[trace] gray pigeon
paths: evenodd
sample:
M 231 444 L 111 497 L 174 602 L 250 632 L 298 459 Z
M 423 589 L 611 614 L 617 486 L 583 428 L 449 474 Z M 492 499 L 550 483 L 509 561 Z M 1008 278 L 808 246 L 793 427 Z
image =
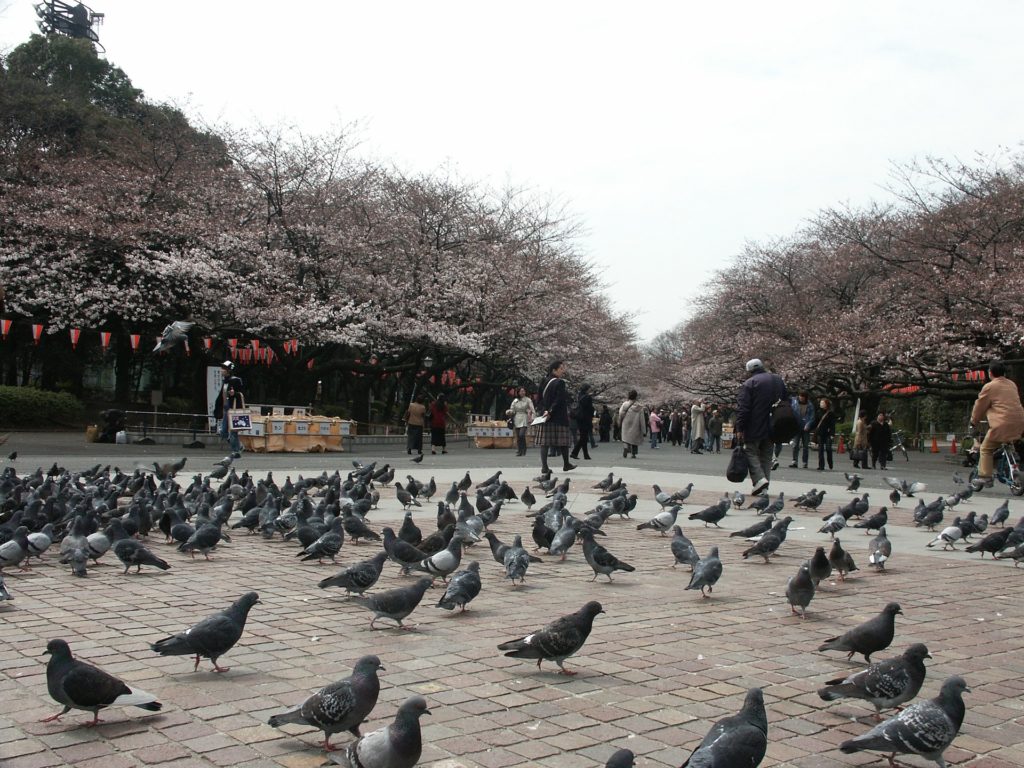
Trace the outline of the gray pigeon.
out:
M 721 501 L 700 511 L 689 515 L 687 519 L 694 520 L 699 520 L 703 521 L 706 527 L 710 524 L 719 527 L 718 523 L 725 517 L 731 505 L 731 501 L 727 498 Z
M 321 589 L 329 587 L 342 587 L 350 594 L 362 594 L 376 584 L 381 574 L 387 556 L 387 552 L 379 552 L 374 557 L 344 569 L 336 575 L 321 580 L 318 585 Z
M 213 664 L 215 673 L 227 672 L 231 668 L 221 667 L 217 664 L 217 659 L 231 649 L 241 637 L 251 608 L 259 602 L 259 595 L 255 592 L 249 592 L 238 599 L 228 608 L 203 620 L 181 633 L 163 639 L 151 645 L 152 650 L 161 655 L 195 655 L 194 671 L 198 670 L 201 657 L 209 658 Z
M 576 521 L 567 515 L 562 525 L 554 535 L 551 544 L 548 549 L 548 554 L 557 555 L 561 555 L 561 560 L 565 561 L 567 552 L 575 542 L 577 537 L 577 532 Z
M 829 562 L 832 567 L 833 571 L 837 572 L 841 581 L 845 581 L 847 574 L 858 569 L 851 555 L 847 551 L 843 549 L 839 538 L 837 537 L 833 541 L 828 557 Z
M 844 754 L 868 750 L 890 753 L 889 761 L 892 765 L 895 754 L 916 754 L 936 763 L 942 768 L 947 766 L 942 754 L 956 737 L 963 722 L 965 711 L 962 694 L 970 691 L 963 677 L 953 676 L 946 680 L 936 698 L 911 705 L 895 716 L 876 726 L 865 734 L 840 744 L 839 748 Z
M 499 650 L 507 651 L 506 656 L 517 658 L 537 659 L 537 666 L 540 670 L 541 662 L 546 659 L 554 661 L 558 666 L 561 674 L 572 675 L 577 673 L 565 669 L 563 661 L 578 652 L 587 640 L 592 629 L 595 617 L 604 611 L 600 603 L 591 600 L 575 613 L 559 618 L 542 629 L 518 639 L 506 642 L 497 646 Z
M 0 574 L 0 602 L 5 601 L 14 600 L 10 593 L 7 589 L 2 574 Z
M 124 574 L 128 573 L 131 566 L 136 566 L 136 573 L 140 573 L 142 565 L 153 566 L 161 570 L 169 570 L 171 566 L 167 562 L 156 556 L 136 540 L 129 538 L 117 540 L 114 546 L 115 554 L 125 567 Z
M 512 581 L 513 587 L 524 582 L 526 573 L 531 562 L 535 560 L 522 546 L 522 539 L 520 535 L 516 535 L 512 546 L 506 548 L 503 553 L 502 562 L 506 573 L 506 577 Z
M 370 596 L 355 596 L 350 599 L 375 614 L 369 625 L 373 629 L 376 620 L 380 618 L 389 618 L 397 622 L 399 628 L 408 630 L 414 628 L 404 626 L 403 620 L 410 615 L 420 603 L 426 591 L 432 584 L 432 578 L 422 577 L 413 584 L 383 592 Z
M 869 563 L 879 571 L 884 571 L 886 562 L 892 554 L 892 546 L 890 541 L 887 537 L 885 527 L 882 527 L 879 531 L 878 535 L 869 542 Z
M 588 563 L 594 571 L 594 576 L 590 581 L 594 581 L 599 574 L 605 574 L 610 582 L 613 580 L 611 574 L 615 571 L 634 572 L 635 568 L 627 563 L 619 560 L 606 549 L 595 541 L 593 531 L 585 525 L 580 532 L 583 542 L 582 546 L 585 558 Z
M 819 546 L 815 550 L 813 556 L 807 561 L 808 571 L 816 588 L 821 581 L 826 579 L 832 574 L 832 566 L 824 550 L 824 547 Z
M 826 640 L 818 649 L 819 651 L 832 650 L 847 652 L 850 660 L 856 652 L 862 654 L 869 663 L 871 654 L 885 649 L 891 644 L 895 633 L 895 616 L 902 613 L 900 605 L 890 601 L 877 616 L 847 631 L 843 635 Z
M 797 573 L 787 581 L 786 593 L 787 599 L 791 607 L 791 612 L 797 614 L 797 608 L 799 605 L 801 618 L 806 618 L 806 610 L 815 594 L 815 584 L 810 574 L 808 565 L 804 563 L 800 567 Z
M 711 729 L 681 768 L 756 768 L 763 759 L 767 749 L 767 720 L 762 689 L 752 688 L 747 692 L 743 707 L 738 714 L 720 720 Z
M 1004 525 L 1009 516 L 1008 500 L 1006 500 L 993 512 L 990 518 L 990 524 L 994 526 L 997 525 L 1001 527 Z
M 482 587 L 479 572 L 479 565 L 478 561 L 471 561 L 465 569 L 454 574 L 449 582 L 444 594 L 435 606 L 448 610 L 453 610 L 457 605 L 464 613 L 467 604 L 473 600 L 479 593 Z
M 682 507 L 675 505 L 668 509 L 664 509 L 653 518 L 645 523 L 636 526 L 636 530 L 650 529 L 659 531 L 662 536 L 675 525 L 678 513 Z
M 420 696 L 413 696 L 405 701 L 399 708 L 394 721 L 386 727 L 367 734 L 349 745 L 343 754 L 331 755 L 331 762 L 350 768 L 412 768 L 418 763 L 422 750 L 422 740 L 419 720 L 422 715 L 430 713 L 425 699 Z
M 298 553 L 295 557 L 301 557 L 303 562 L 316 559 L 319 565 L 323 563 L 323 558 L 327 557 L 333 562 L 343 546 L 344 538 L 343 518 L 337 516 L 331 523 L 329 530 L 322 535 L 306 548 Z
M 702 597 L 710 597 L 709 593 L 713 592 L 713 587 L 721 577 L 723 569 L 719 554 L 719 547 L 712 547 L 707 557 L 702 559 L 694 566 L 689 585 L 684 589 L 689 590 L 701 589 Z
M 728 537 L 753 538 L 761 536 L 771 529 L 776 519 L 770 516 L 761 518 L 759 521 L 744 529 L 730 533 Z
M 188 333 L 194 325 L 194 322 L 182 321 L 174 321 L 165 327 L 153 350 L 154 353 L 167 351 L 187 339 Z
M 268 723 L 271 727 L 278 728 L 284 724 L 304 724 L 320 729 L 324 734 L 323 748 L 329 752 L 338 749 L 329 743 L 332 735 L 346 730 L 360 738 L 360 726 L 376 705 L 380 688 L 378 671 L 385 669 L 376 655 L 366 655 L 356 662 L 351 676 L 321 689 L 307 698 L 298 706 L 286 712 L 270 716 Z
M 27 526 L 18 526 L 15 530 L 11 539 L 0 545 L 0 570 L 7 567 L 18 565 L 24 570 L 30 570 L 28 559 L 29 552 L 28 531 Z
M 606 763 L 604 768 L 633 768 L 635 765 L 635 755 L 630 749 L 620 749 L 613 753 Z
M 672 529 L 674 535 L 670 546 L 674 561 L 671 567 L 675 568 L 677 564 L 686 564 L 690 566 L 692 571 L 700 559 L 698 554 L 692 542 L 687 538 L 678 525 L 674 525 Z
M 446 548 L 422 560 L 418 563 L 411 564 L 412 569 L 425 572 L 434 577 L 440 576 L 447 583 L 448 576 L 457 570 L 461 562 L 463 547 L 463 537 L 456 531 Z
M 818 694 L 824 701 L 833 701 L 843 698 L 858 698 L 872 703 L 876 710 L 875 717 L 881 719 L 879 714 L 881 710 L 900 706 L 916 697 L 922 686 L 926 676 L 924 660 L 932 658 L 924 644 L 917 643 L 908 647 L 901 656 L 873 664 L 867 668 L 845 677 L 827 681 L 824 687 L 818 690 Z
M 73 658 L 68 643 L 62 639 L 53 639 L 48 642 L 45 653 L 50 655 L 46 671 L 48 692 L 53 699 L 65 707 L 62 711 L 47 718 L 41 722 L 53 722 L 72 709 L 78 709 L 93 713 L 94 718 L 88 725 L 93 726 L 101 722 L 98 716 L 99 710 L 111 706 L 136 706 L 149 711 L 159 711 L 163 706 L 153 695 L 139 689 L 132 689 L 122 681 L 96 667 Z

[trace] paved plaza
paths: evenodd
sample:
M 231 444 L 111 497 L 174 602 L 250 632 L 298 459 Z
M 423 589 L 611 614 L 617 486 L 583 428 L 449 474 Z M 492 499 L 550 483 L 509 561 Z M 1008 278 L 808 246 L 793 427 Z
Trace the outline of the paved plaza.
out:
M 732 510 L 717 530 L 684 518 L 737 488 L 724 479 L 726 456 L 696 456 L 667 447 L 627 463 L 607 444 L 571 475 L 570 509 L 582 514 L 597 502 L 591 485 L 611 470 L 641 496 L 631 520 L 610 519 L 601 543 L 637 570 L 595 581 L 577 544 L 562 563 L 550 557 L 530 568 L 525 587 L 512 589 L 484 543 L 469 548 L 462 561 L 479 560 L 484 590 L 464 614 L 434 608 L 442 589 L 433 588 L 410 618 L 416 630 L 369 629 L 369 614 L 334 590 L 319 590 L 316 583 L 342 566 L 298 562 L 295 544 L 234 531 L 210 561 L 188 559 L 152 535 L 149 544 L 173 569 L 125 576 L 112 553 L 78 580 L 49 553 L 28 574 L 9 568 L 5 579 L 16 600 L 0 605 L 0 763 L 6 768 L 42 768 L 66 764 L 86 768 L 218 766 L 305 768 L 325 764 L 320 732 L 292 725 L 273 730 L 266 719 L 298 703 L 320 685 L 348 676 L 357 657 L 375 652 L 384 664 L 380 697 L 364 732 L 390 722 L 399 703 L 414 693 L 427 697 L 432 714 L 423 718 L 423 765 L 441 767 L 600 766 L 619 747 L 634 750 L 639 766 L 680 766 L 715 720 L 738 711 L 747 687 L 763 686 L 769 721 L 767 766 L 831 767 L 885 764 L 877 753 L 842 755 L 835 745 L 870 728 L 871 705 L 847 699 L 826 705 L 815 692 L 825 681 L 864 666 L 836 652 L 817 653 L 820 642 L 872 616 L 891 599 L 902 603 L 895 643 L 877 659 L 893 656 L 914 642 L 925 642 L 932 654 L 922 696 L 934 696 L 945 677 L 962 673 L 970 686 L 965 724 L 946 757 L 952 765 L 995 768 L 1024 765 L 1023 569 L 971 555 L 926 549 L 930 535 L 911 527 L 911 498 L 890 511 L 894 554 L 884 575 L 868 567 L 864 532 L 850 529 L 839 535 L 861 568 L 846 581 L 823 582 L 803 621 L 791 614 L 784 595 L 786 581 L 828 536 L 818 533 L 821 515 L 851 498 L 841 471 L 783 470 L 771 486 L 791 497 L 816 485 L 828 493 L 817 515 L 786 508 L 795 519 L 788 539 L 771 565 L 739 557 L 747 543 L 727 535 L 754 522 L 754 512 Z M 60 709 L 46 694 L 44 649 L 49 638 L 66 638 L 74 654 L 158 696 L 165 706 L 158 714 L 133 708 L 104 710 L 105 725 L 83 728 L 90 715 L 76 711 L 51 724 L 38 721 Z M 448 456 L 427 456 L 419 466 L 396 448 L 361 449 L 360 459 L 393 462 L 399 480 L 435 478 L 441 493 L 468 469 L 476 483 L 500 467 L 518 492 L 538 473 L 536 450 L 523 459 L 457 444 Z M 251 589 L 260 593 L 239 645 L 219 662 L 232 670 L 215 675 L 206 659 L 195 673 L 188 657 L 158 657 L 148 645 L 218 610 Z M 695 483 L 679 522 L 702 554 L 718 545 L 725 571 L 710 600 L 688 590 L 688 568 L 671 569 L 670 539 L 635 527 L 658 512 L 651 485 L 672 491 Z M 578 676 L 557 676 L 555 665 L 503 657 L 496 645 L 528 633 L 594 599 L 605 606 L 583 651 L 566 663 Z M 32 435 L 21 438 L 19 472 L 57 461 L 73 469 L 109 461 L 122 467 L 180 456 L 172 448 L 84 445 L 78 436 Z M 351 454 L 247 456 L 238 465 L 260 477 L 272 469 L 276 480 L 350 468 Z M 944 456 L 914 455 L 891 473 L 930 483 L 924 499 L 951 492 L 953 465 Z M 521 504 L 508 504 L 491 529 L 506 543 L 519 533 L 530 543 L 530 523 Z M 402 512 L 392 489 L 382 489 L 381 505 L 367 519 L 373 528 L 401 523 Z M 192 452 L 178 482 L 212 466 L 221 455 L 212 450 Z M 972 498 L 968 509 L 989 513 L 1009 495 L 1003 486 Z M 875 509 L 889 497 L 879 472 L 869 472 L 864 485 Z M 371 556 L 377 546 L 346 543 L 337 560 L 345 565 Z M 424 534 L 434 531 L 436 503 L 414 511 Z M 389 562 L 376 591 L 409 582 Z M 1024 501 L 1010 497 L 1010 524 L 1024 515 Z

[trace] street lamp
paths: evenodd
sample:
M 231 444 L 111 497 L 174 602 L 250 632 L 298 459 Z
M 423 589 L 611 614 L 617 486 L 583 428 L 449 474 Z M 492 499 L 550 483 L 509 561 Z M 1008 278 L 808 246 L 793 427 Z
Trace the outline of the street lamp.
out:
M 423 368 L 427 371 L 433 366 L 434 360 L 429 353 L 422 359 Z M 414 380 L 414 384 L 412 392 L 410 396 L 410 403 L 414 400 L 418 383 L 418 373 Z

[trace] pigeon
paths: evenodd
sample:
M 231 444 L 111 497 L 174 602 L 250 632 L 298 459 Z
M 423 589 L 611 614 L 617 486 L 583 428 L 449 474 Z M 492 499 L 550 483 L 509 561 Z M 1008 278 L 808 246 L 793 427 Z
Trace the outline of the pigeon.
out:
M 360 539 L 379 541 L 381 540 L 380 535 L 368 527 L 362 519 L 357 515 L 349 513 L 344 515 L 343 520 L 343 527 L 345 532 L 356 546 Z
M 851 659 L 855 653 L 863 654 L 869 664 L 871 654 L 885 649 L 891 644 L 895 633 L 895 616 L 902 613 L 900 605 L 890 601 L 877 616 L 847 631 L 843 635 L 826 640 L 818 649 L 819 651 L 832 650 L 847 652 L 847 660 Z
M 366 655 L 357 660 L 351 676 L 322 688 L 307 698 L 298 706 L 286 712 L 271 716 L 267 722 L 271 727 L 278 728 L 285 724 L 305 724 L 324 731 L 323 749 L 328 752 L 339 749 L 330 743 L 331 735 L 346 730 L 360 738 L 360 727 L 377 703 L 380 687 L 378 671 L 385 669 L 376 655 Z
M 927 488 L 926 483 L 916 482 L 909 482 L 902 479 L 891 477 L 882 477 L 883 481 L 892 488 L 898 491 L 908 498 L 913 498 L 914 494 L 924 492 Z
M 613 753 L 606 763 L 604 768 L 633 768 L 635 765 L 635 755 L 630 749 L 620 749 Z
M 1014 559 L 1014 567 L 1019 567 L 1021 562 L 1024 562 L 1024 543 L 1021 543 L 1011 550 L 998 553 L 994 557 L 997 559 Z
M 99 710 L 111 706 L 136 706 L 149 711 L 159 711 L 163 706 L 153 695 L 139 689 L 132 689 L 122 681 L 96 667 L 73 658 L 68 643 L 62 639 L 53 639 L 48 642 L 45 653 L 51 655 L 47 663 L 47 686 L 50 696 L 65 707 L 62 711 L 46 718 L 41 722 L 53 722 L 72 709 L 78 709 L 93 713 L 93 720 L 86 726 L 94 726 L 101 722 L 98 716 Z
M 456 485 L 458 491 L 464 492 L 471 488 L 473 484 L 472 480 L 468 471 L 467 471 L 463 479 L 459 481 Z
M 520 499 L 527 507 L 528 512 L 536 502 L 536 499 L 529 486 L 520 494 Z
M 673 503 L 673 499 L 672 495 L 662 491 L 658 484 L 654 484 L 653 488 L 655 495 L 655 500 L 663 509 Z
M 676 503 L 681 503 L 685 502 L 692 492 L 693 487 L 693 483 L 688 483 L 686 487 L 673 493 L 671 496 L 672 501 Z
M 16 528 L 11 539 L 0 545 L 0 570 L 6 567 L 18 565 L 23 570 L 30 570 L 28 559 L 29 551 L 28 530 L 27 526 L 21 525 Z
M 241 638 L 249 612 L 254 605 L 260 602 L 257 592 L 249 592 L 242 596 L 224 611 L 208 617 L 181 633 L 164 638 L 151 645 L 153 651 L 164 656 L 182 655 L 195 656 L 194 672 L 197 670 L 202 657 L 209 658 L 213 664 L 214 671 L 218 673 L 227 672 L 230 668 L 218 666 L 217 659 L 228 652 Z
M 10 593 L 7 589 L 2 574 L 0 574 L 0 602 L 14 600 Z
M 531 556 L 522 546 L 522 536 L 516 535 L 512 546 L 506 548 L 502 557 L 502 562 L 508 579 L 512 581 L 514 588 L 518 581 L 521 585 L 525 580 L 525 576 L 531 562 L 538 559 Z
M 409 564 L 412 569 L 425 572 L 436 578 L 440 576 L 447 584 L 448 576 L 456 571 L 460 566 L 463 549 L 463 537 L 457 532 L 448 544 L 446 548 L 416 563 Z
M 419 761 L 422 750 L 422 740 L 419 720 L 422 715 L 430 713 L 425 698 L 413 695 L 400 706 L 393 722 L 384 728 L 368 733 L 349 745 L 343 754 L 331 755 L 331 762 L 350 768 L 413 768 Z
M 963 677 L 955 676 L 946 679 L 937 698 L 912 704 L 894 717 L 879 724 L 863 735 L 840 743 L 839 748 L 844 754 L 867 750 L 890 753 L 890 765 L 894 764 L 895 754 L 915 754 L 935 762 L 942 768 L 947 766 L 942 754 L 956 737 L 962 724 L 965 712 L 962 694 L 970 691 Z
M 400 539 L 414 546 L 419 545 L 423 538 L 421 531 L 414 521 L 411 511 L 407 511 L 404 516 L 402 524 L 397 534 Z
M 350 599 L 375 614 L 369 625 L 373 629 L 376 620 L 380 618 L 389 618 L 397 622 L 399 629 L 408 630 L 414 628 L 404 626 L 403 620 L 410 615 L 420 603 L 426 591 L 431 585 L 433 580 L 427 577 L 423 577 L 410 585 L 397 588 L 370 596 L 355 596 Z
M 774 517 L 763 517 L 756 523 L 746 528 L 739 531 L 730 532 L 729 537 L 754 538 L 762 535 L 770 530 L 775 521 Z
M 664 509 L 653 518 L 647 522 L 636 526 L 636 530 L 650 529 L 659 531 L 663 537 L 675 524 L 678 513 L 682 507 L 675 505 L 668 509 Z
M 700 559 L 698 554 L 693 544 L 683 533 L 680 526 L 676 525 L 672 529 L 674 535 L 670 546 L 674 561 L 671 567 L 675 568 L 677 564 L 686 564 L 690 566 L 692 571 Z
M 564 521 L 561 527 L 556 531 L 548 548 L 548 554 L 555 555 L 560 555 L 563 562 L 566 558 L 567 552 L 576 541 L 578 531 L 577 530 L 576 521 L 567 516 Z
M 740 766 L 754 768 L 759 765 L 767 750 L 767 717 L 761 688 L 752 688 L 747 691 L 743 707 L 738 714 L 724 718 L 714 725 L 681 768 L 740 768 Z
M 990 524 L 994 526 L 997 525 L 1001 527 L 1004 525 L 1009 516 L 1008 500 L 1006 500 L 990 515 Z
M 208 523 L 198 526 L 190 537 L 179 545 L 178 550 L 182 552 L 189 552 L 194 560 L 196 549 L 203 554 L 205 559 L 209 560 L 209 554 L 217 545 L 223 537 L 220 527 L 212 523 Z
M 423 460 L 423 455 L 424 454 L 420 453 L 418 454 L 410 460 L 412 461 L 410 462 L 420 464 Z
M 859 489 L 862 479 L 861 475 L 855 474 L 851 475 L 848 473 L 844 472 L 844 477 L 848 480 L 848 484 L 846 488 L 847 491 L 855 492 Z
M 736 509 L 741 509 L 746 500 L 746 495 L 739 491 L 736 491 L 733 496 L 732 501 L 733 507 Z
M 703 521 L 706 527 L 710 524 L 720 527 L 718 524 L 726 515 L 731 504 L 729 500 L 725 498 L 724 503 L 720 502 L 704 509 L 699 512 L 693 513 L 687 517 L 691 520 L 699 520 Z
M 890 492 L 889 497 L 890 501 L 894 506 L 898 506 L 901 499 L 901 494 L 899 490 L 894 489 Z
M 932 658 L 924 644 L 918 643 L 907 648 L 901 656 L 875 663 L 865 669 L 847 676 L 828 681 L 818 692 L 819 697 L 826 701 L 834 701 L 843 698 L 857 698 L 870 702 L 876 709 L 875 717 L 880 720 L 880 711 L 899 706 L 916 697 L 922 686 L 926 676 L 924 660 Z
M 815 594 L 815 584 L 810 574 L 808 566 L 805 562 L 800 567 L 796 575 L 790 578 L 787 583 L 786 592 L 787 599 L 791 607 L 791 613 L 797 614 L 797 605 L 801 609 L 800 614 L 801 618 L 806 618 L 806 610 Z
M 743 559 L 747 559 L 753 556 L 760 556 L 764 558 L 766 564 L 770 564 L 770 556 L 776 552 L 783 541 L 774 529 L 766 532 L 750 547 L 742 553 Z
M 497 646 L 499 650 L 507 651 L 504 656 L 519 658 L 537 659 L 537 666 L 540 670 L 542 660 L 552 660 L 558 665 L 560 674 L 573 675 L 577 673 L 564 668 L 565 659 L 577 653 L 582 647 L 591 633 L 595 617 L 604 611 L 600 603 L 591 600 L 575 613 L 557 619 L 542 629 L 521 638 L 503 643 Z
M 941 542 L 945 551 L 949 549 L 957 550 L 954 543 L 962 538 L 962 529 L 957 525 L 955 520 L 954 525 L 945 528 L 931 541 L 925 545 L 930 548 L 935 544 Z
M 41 561 L 41 557 L 52 544 L 54 538 L 53 527 L 51 523 L 47 523 L 41 531 L 34 532 L 27 534 L 28 552 L 29 556 Z
M 966 551 L 971 553 L 980 552 L 983 559 L 985 552 L 990 553 L 993 557 L 1006 547 L 1006 543 L 1013 531 L 1005 527 L 987 535 L 979 541 L 966 547 Z
M 828 533 L 833 539 L 836 533 L 846 527 L 846 519 L 842 513 L 837 511 L 836 513 L 829 518 L 826 524 L 819 529 L 819 533 Z
M 684 589 L 689 590 L 701 589 L 702 597 L 710 597 L 709 593 L 713 592 L 713 587 L 721 577 L 723 570 L 718 547 L 712 547 L 707 557 L 702 559 L 694 566 L 689 585 Z
M 114 543 L 114 553 L 125 566 L 123 574 L 128 574 L 130 567 L 136 566 L 136 573 L 140 573 L 142 565 L 153 566 L 161 570 L 169 570 L 171 566 L 165 561 L 156 556 L 136 540 L 129 538 L 123 538 Z
M 885 527 L 882 527 L 879 531 L 878 535 L 869 542 L 869 563 L 879 571 L 884 571 L 885 567 L 885 563 L 891 555 L 892 549 L 891 543 L 887 537 Z
M 447 610 L 453 610 L 457 605 L 464 613 L 467 604 L 475 598 L 481 590 L 481 582 L 479 574 L 479 565 L 478 561 L 472 561 L 467 566 L 465 570 L 459 571 L 452 576 L 444 594 L 435 606 Z
M 373 558 L 345 568 L 336 575 L 321 580 L 318 584 L 319 588 L 324 589 L 328 587 L 342 587 L 350 594 L 362 595 L 365 591 L 375 585 L 381 574 L 387 556 L 387 552 L 379 552 Z
M 861 529 L 865 529 L 865 535 L 870 535 L 870 531 L 875 530 L 877 531 L 888 523 L 888 508 L 883 506 L 878 512 L 867 519 L 853 525 L 853 528 Z
M 828 557 L 825 553 L 824 548 L 820 546 L 815 549 L 813 556 L 807 561 L 808 571 L 816 588 L 821 581 L 826 579 L 832 574 L 832 566 Z
M 422 506 L 417 499 L 404 488 L 402 487 L 401 483 L 396 482 L 395 484 L 397 500 L 402 504 L 404 509 L 407 509 L 411 506 L 421 507 Z
M 174 321 L 165 327 L 153 350 L 154 353 L 166 351 L 181 343 L 187 339 L 188 333 L 194 325 L 194 322 L 182 321 Z
M 618 559 L 605 548 L 595 541 L 593 531 L 585 525 L 580 532 L 583 543 L 582 547 L 585 559 L 594 571 L 594 576 L 590 581 L 595 581 L 599 574 L 606 575 L 609 582 L 613 581 L 611 574 L 617 570 L 627 572 L 635 571 L 634 567 Z
M 828 558 L 834 572 L 837 572 L 841 581 L 845 581 L 847 574 L 858 569 L 851 555 L 841 547 L 840 538 L 835 538 L 829 553 Z

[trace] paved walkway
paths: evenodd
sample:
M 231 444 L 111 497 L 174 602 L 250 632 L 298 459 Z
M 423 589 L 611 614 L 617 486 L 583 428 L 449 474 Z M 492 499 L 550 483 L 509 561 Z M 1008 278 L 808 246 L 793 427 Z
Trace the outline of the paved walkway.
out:
M 368 630 L 368 614 L 316 582 L 338 568 L 298 562 L 290 543 L 239 535 L 210 561 L 189 559 L 153 540 L 152 547 L 173 564 L 171 571 L 123 577 L 114 563 L 92 568 L 86 581 L 74 578 L 50 556 L 29 574 L 6 574 L 15 602 L 0 606 L 0 761 L 6 768 L 65 765 L 104 768 L 136 766 L 318 766 L 324 762 L 318 732 L 293 726 L 276 731 L 265 724 L 269 715 L 302 700 L 314 688 L 348 675 L 354 658 L 372 651 L 383 659 L 382 693 L 365 731 L 390 721 L 398 702 L 417 692 L 429 699 L 433 714 L 425 718 L 423 766 L 597 766 L 620 746 L 637 752 L 639 766 L 679 766 L 715 720 L 738 710 L 747 686 L 764 686 L 769 718 L 769 750 L 763 766 L 865 766 L 876 756 L 839 754 L 836 744 L 868 729 L 871 706 L 845 700 L 825 705 L 814 692 L 825 680 L 861 666 L 815 650 L 821 641 L 874 614 L 890 599 L 902 603 L 893 653 L 921 640 L 934 654 L 923 693 L 933 696 L 945 676 L 962 673 L 971 685 L 964 728 L 946 757 L 951 764 L 990 768 L 1024 764 L 1024 700 L 1020 697 L 1023 570 L 972 555 L 926 550 L 928 535 L 909 527 L 909 505 L 902 502 L 889 529 L 896 548 L 886 575 L 869 572 L 864 533 L 847 530 L 841 540 L 862 567 L 850 580 L 822 585 L 805 622 L 791 615 L 783 593 L 787 579 L 827 536 L 817 533 L 821 515 L 796 514 L 791 536 L 772 565 L 740 559 L 744 543 L 727 535 L 755 520 L 751 512 L 730 512 L 719 530 L 680 520 L 701 553 L 719 545 L 726 570 L 710 601 L 685 590 L 687 568 L 670 569 L 669 539 L 634 527 L 657 512 L 650 484 L 673 490 L 692 480 L 696 488 L 684 511 L 690 514 L 736 488 L 722 478 L 725 457 L 699 457 L 681 472 L 670 465 L 691 462 L 685 454 L 653 454 L 626 466 L 604 445 L 595 462 L 573 473 L 572 508 L 582 513 L 597 499 L 588 486 L 610 470 L 621 474 L 642 497 L 632 521 L 610 520 L 604 545 L 638 571 L 595 582 L 577 546 L 563 563 L 550 558 L 530 569 L 527 587 L 513 591 L 486 549 L 476 545 L 466 556 L 480 560 L 485 589 L 464 615 L 436 610 L 432 593 L 412 615 L 418 631 Z M 75 654 L 161 697 L 164 711 L 106 710 L 106 724 L 92 730 L 79 726 L 89 715 L 73 712 L 58 723 L 37 722 L 59 708 L 46 694 L 43 649 L 54 636 L 68 639 Z M 187 657 L 156 657 L 148 643 L 184 628 L 253 588 L 261 594 L 239 646 L 222 660 L 232 671 L 215 676 L 206 661 L 195 674 Z M 606 607 L 582 653 L 567 663 L 580 674 L 571 679 L 503 655 L 494 647 L 575 609 L 594 598 Z M 517 491 L 535 474 L 536 455 L 515 466 L 510 454 L 454 447 L 450 456 L 427 457 L 419 467 L 392 451 L 399 472 L 447 486 L 468 468 L 477 481 L 501 463 Z M 71 445 L 64 455 L 44 454 L 52 438 L 33 436 L 17 466 L 23 470 L 57 458 L 68 466 L 87 466 L 114 449 L 123 466 L 171 455 L 152 449 Z M 276 476 L 348 467 L 348 456 L 246 457 L 242 465 Z M 849 499 L 840 474 L 790 470 L 773 480 L 773 490 L 800 493 L 817 480 L 831 502 Z M 492 529 L 504 541 L 530 530 L 521 505 L 508 505 Z M 400 504 L 386 490 L 372 525 L 401 522 Z M 914 460 L 915 471 L 935 477 L 934 491 L 949 492 L 937 479 L 948 477 L 953 465 Z M 344 544 L 339 563 L 367 558 L 374 548 Z M 996 488 L 970 508 L 989 512 L 1008 495 Z M 404 583 L 395 566 L 388 564 L 378 589 Z M 434 507 L 415 512 L 421 528 L 433 530 Z M 887 494 L 876 476 L 865 484 L 880 502 Z M 215 456 L 209 451 L 191 454 L 189 470 Z M 1024 514 L 1024 503 L 1010 499 L 1011 523 Z

